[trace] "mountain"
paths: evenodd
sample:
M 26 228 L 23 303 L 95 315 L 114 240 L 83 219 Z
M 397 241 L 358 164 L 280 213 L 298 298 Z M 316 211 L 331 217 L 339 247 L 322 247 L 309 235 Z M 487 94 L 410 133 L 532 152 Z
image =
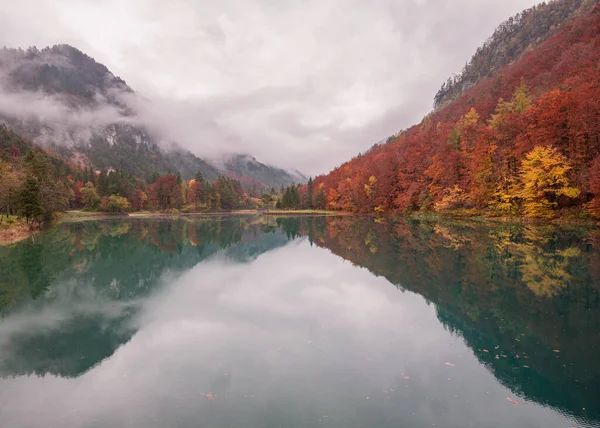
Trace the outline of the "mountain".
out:
M 106 67 L 72 46 L 59 45 L 39 50 L 34 47 L 26 49 L 0 49 L 0 123 L 4 123 L 21 135 L 43 145 L 52 146 L 53 150 L 74 164 L 99 170 L 122 169 L 145 181 L 157 172 L 163 174 L 170 170 L 180 172 L 184 178 L 192 178 L 198 170 L 212 182 L 220 175 L 236 176 L 258 188 L 288 185 L 300 179 L 284 170 L 263 164 L 253 159 L 250 167 L 242 167 L 239 162 L 231 162 L 232 168 L 227 167 L 228 163 L 216 164 L 200 158 L 177 144 L 186 142 L 165 141 L 165 136 L 156 133 L 138 109 L 141 98 L 125 81 L 111 73 Z
M 309 179 L 298 171 L 291 172 L 278 168 L 266 165 L 257 161 L 253 156 L 247 155 L 232 155 L 225 159 L 224 164 L 225 170 L 234 174 L 234 177 L 248 177 L 253 179 L 260 183 L 269 183 L 269 186 L 278 188 L 292 184 L 304 183 Z
M 75 48 L 68 45 L 58 45 L 40 50 L 35 47 L 31 47 L 25 51 L 21 49 L 10 49 L 4 48 L 0 53 L 0 66 L 3 72 L 5 88 L 14 91 L 40 91 L 47 94 L 63 96 L 77 104 L 95 104 L 99 96 L 104 97 L 109 103 L 120 106 L 114 95 L 118 92 L 134 92 L 121 78 L 115 76 L 103 65 L 98 63 L 91 58 Z
M 519 59 L 524 53 L 533 49 L 554 34 L 568 21 L 576 16 L 590 11 L 595 2 L 591 0 L 566 0 L 558 1 L 554 0 L 547 3 L 542 3 L 524 11 L 512 17 L 499 26 L 494 33 L 476 52 L 460 73 L 448 79 L 436 95 L 433 103 L 437 109 L 460 96 L 463 92 L 483 79 L 493 76 L 503 67 Z
M 495 49 L 480 49 L 476 56 L 481 63 L 488 64 L 490 76 L 486 78 L 483 67 L 476 83 L 465 80 L 462 88 L 450 98 L 438 97 L 438 104 L 445 104 L 427 116 L 418 124 L 322 176 L 316 178 L 315 183 L 327 197 L 321 207 L 365 213 L 423 211 L 499 215 L 521 214 L 534 217 L 554 217 L 560 211 L 575 215 L 600 214 L 600 60 L 600 8 L 597 1 L 579 2 L 572 0 L 560 0 L 539 8 L 524 16 L 537 16 L 532 22 L 560 22 L 558 26 L 547 27 L 548 32 L 534 31 L 542 41 L 503 67 L 499 65 L 515 55 L 509 55 L 493 67 L 496 52 L 510 51 L 514 37 L 500 38 Z M 557 10 L 574 11 L 560 14 L 565 20 L 551 18 Z M 519 24 L 522 31 L 514 34 L 525 34 L 529 24 Z

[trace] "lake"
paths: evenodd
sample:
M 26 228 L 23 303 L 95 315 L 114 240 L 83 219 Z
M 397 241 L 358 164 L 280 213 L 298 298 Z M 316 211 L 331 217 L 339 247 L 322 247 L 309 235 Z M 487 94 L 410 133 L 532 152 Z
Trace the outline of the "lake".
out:
M 0 250 L 0 427 L 42 427 L 341 427 L 600 427 L 600 234 L 597 229 L 446 221 L 393 221 L 354 217 L 231 217 L 113 220 L 64 223 L 32 239 Z

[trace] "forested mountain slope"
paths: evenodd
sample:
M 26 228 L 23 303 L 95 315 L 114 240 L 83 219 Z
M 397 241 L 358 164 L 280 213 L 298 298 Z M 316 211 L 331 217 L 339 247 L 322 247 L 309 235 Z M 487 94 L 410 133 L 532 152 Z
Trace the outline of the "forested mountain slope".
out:
M 460 73 L 450 78 L 442 86 L 435 98 L 434 105 L 438 108 L 458 97 L 467 89 L 485 78 L 492 76 L 502 68 L 518 59 L 527 51 L 532 49 L 553 35 L 569 20 L 583 13 L 589 12 L 593 7 L 595 0 L 552 0 L 532 7 L 510 18 L 498 27 L 494 33 L 476 52 Z
M 553 217 L 558 209 L 586 207 L 595 214 L 600 206 L 600 43 L 600 6 L 596 6 L 566 23 L 547 40 L 498 72 L 468 89 L 457 99 L 429 115 L 419 124 L 315 180 L 315 184 L 327 197 L 327 208 L 362 212 L 433 210 L 439 211 L 464 210 L 471 212 L 520 213 L 532 216 Z M 552 5 L 571 4 L 569 0 L 562 0 Z
M 70 45 L 58 45 L 40 50 L 34 47 L 26 49 L 0 49 L 0 123 L 4 123 L 22 136 L 42 145 L 49 145 L 64 158 L 82 167 L 89 167 L 99 170 L 124 170 L 142 180 L 147 180 L 155 173 L 179 172 L 184 178 L 191 179 L 199 170 L 208 180 L 215 181 L 219 175 L 231 175 L 263 188 L 291 184 L 298 181 L 298 177 L 284 170 L 254 161 L 260 167 L 257 174 L 253 169 L 244 170 L 245 176 L 237 169 L 228 169 L 225 163 L 223 169 L 179 146 L 185 141 L 175 141 L 167 135 L 158 135 L 147 127 L 149 118 L 142 117 L 134 100 L 140 101 L 140 97 L 121 79 L 110 72 L 106 67 Z
M 19 214 L 28 220 L 42 218 L 67 207 L 71 196 L 71 189 L 73 168 L 60 157 L 51 151 L 33 145 L 5 127 L 0 124 L 0 225 L 4 216 Z

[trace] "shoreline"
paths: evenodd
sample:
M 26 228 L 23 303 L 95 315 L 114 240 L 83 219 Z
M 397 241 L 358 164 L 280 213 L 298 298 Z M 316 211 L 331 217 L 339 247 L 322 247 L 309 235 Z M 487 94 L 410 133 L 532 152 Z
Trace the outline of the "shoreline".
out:
M 25 240 L 36 235 L 40 231 L 40 227 L 31 227 L 30 225 L 22 224 L 18 224 L 13 226 L 5 228 L 4 227 L 0 229 L 0 247 L 9 246 Z
M 197 217 L 236 216 L 311 216 L 342 216 L 353 215 L 352 213 L 342 212 L 311 210 L 296 211 L 278 210 L 267 211 L 249 210 L 240 210 L 236 211 L 224 211 L 220 212 L 216 211 L 210 212 L 184 213 L 152 212 L 138 212 L 119 214 L 102 213 L 78 211 L 68 211 L 59 217 L 58 222 L 62 222 L 90 220 L 105 220 L 128 219 L 153 218 L 160 218 Z
M 392 214 L 384 216 L 377 216 L 370 214 L 362 214 L 340 211 L 310 210 L 273 210 L 269 211 L 247 210 L 220 212 L 177 213 L 159 212 L 140 212 L 117 214 L 77 211 L 64 212 L 56 218 L 55 225 L 65 222 L 141 219 L 163 219 L 215 217 L 254 216 L 292 217 L 313 216 L 344 217 L 350 216 L 397 221 L 448 222 L 458 222 L 488 224 L 516 224 L 524 226 L 573 226 L 598 228 L 600 223 L 592 218 L 585 218 L 561 217 L 550 219 L 531 218 L 522 216 L 509 216 L 459 215 L 428 213 L 414 213 L 407 215 Z M 0 224 L 0 247 L 9 246 L 25 240 L 36 235 L 42 229 L 20 221 L 15 225 Z
M 391 215 L 389 218 L 396 220 L 400 219 L 422 221 L 433 221 L 437 222 L 444 221 L 457 221 L 481 223 L 494 224 L 511 223 L 523 225 L 541 226 L 545 225 L 556 226 L 569 226 L 567 225 L 577 226 L 596 227 L 600 226 L 599 221 L 592 218 L 587 218 L 559 217 L 548 219 L 533 217 L 529 217 L 517 215 L 513 216 L 497 216 L 475 215 L 460 215 L 429 213 L 413 213 L 405 216 Z

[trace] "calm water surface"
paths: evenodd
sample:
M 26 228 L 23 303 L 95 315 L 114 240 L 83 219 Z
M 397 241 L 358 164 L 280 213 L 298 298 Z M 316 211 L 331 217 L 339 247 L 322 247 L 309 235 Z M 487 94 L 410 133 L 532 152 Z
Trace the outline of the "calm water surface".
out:
M 138 220 L 68 223 L 26 242 L 0 250 L 0 428 L 25 427 L 268 427 L 600 427 L 600 234 L 594 229 L 418 222 L 395 223 L 373 219 L 309 217 L 298 218 L 232 217 L 218 219 Z

